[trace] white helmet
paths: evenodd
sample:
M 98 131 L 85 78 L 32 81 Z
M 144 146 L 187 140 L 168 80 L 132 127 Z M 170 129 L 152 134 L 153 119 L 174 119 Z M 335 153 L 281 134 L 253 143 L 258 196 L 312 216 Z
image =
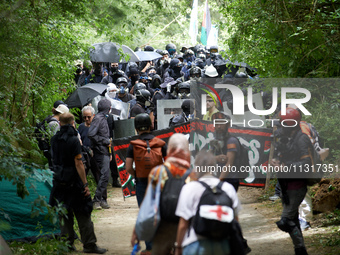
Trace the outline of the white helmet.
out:
M 211 78 L 218 77 L 218 73 L 216 69 L 213 65 L 211 65 L 207 67 L 205 71 L 205 75 Z

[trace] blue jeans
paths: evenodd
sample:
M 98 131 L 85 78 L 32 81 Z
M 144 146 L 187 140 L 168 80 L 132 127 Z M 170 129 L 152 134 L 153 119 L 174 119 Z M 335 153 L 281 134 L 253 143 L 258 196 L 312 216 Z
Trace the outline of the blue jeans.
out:
M 137 183 L 136 181 L 136 194 L 138 206 L 139 208 L 144 198 L 146 192 L 147 186 L 148 185 L 147 182 L 142 182 L 138 181 Z M 145 242 L 146 248 L 146 250 L 152 250 L 152 242 Z
M 204 240 L 199 240 L 188 245 L 183 248 L 183 255 L 229 255 L 230 253 L 230 249 L 229 242 L 227 239 L 219 241 L 217 241 L 206 239 L 202 239 Z

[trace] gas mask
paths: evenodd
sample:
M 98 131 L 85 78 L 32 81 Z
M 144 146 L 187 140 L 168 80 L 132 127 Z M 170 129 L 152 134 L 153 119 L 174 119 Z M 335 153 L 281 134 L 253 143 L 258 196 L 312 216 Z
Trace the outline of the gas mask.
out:
M 199 77 L 193 76 L 194 77 L 190 77 L 190 81 L 192 81 L 201 82 L 202 78 L 203 77 Z
M 178 97 L 181 99 L 185 99 L 190 98 L 190 92 L 188 93 L 184 91 L 179 93 L 178 92 Z
M 122 94 L 124 94 L 128 92 L 127 89 L 128 88 L 124 88 L 126 87 L 121 85 L 119 89 L 119 93 Z

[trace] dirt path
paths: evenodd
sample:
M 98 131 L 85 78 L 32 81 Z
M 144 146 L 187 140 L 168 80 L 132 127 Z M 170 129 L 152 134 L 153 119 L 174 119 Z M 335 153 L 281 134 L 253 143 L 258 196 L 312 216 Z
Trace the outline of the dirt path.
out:
M 260 211 L 261 204 L 256 200 L 262 191 L 256 188 L 241 187 L 238 194 L 242 204 L 242 211 L 240 216 L 240 220 L 245 238 L 248 240 L 248 243 L 252 250 L 250 254 L 259 255 L 293 255 L 294 251 L 293 246 L 288 234 L 278 230 L 274 222 L 278 220 L 277 215 L 263 215 L 263 207 Z M 107 254 L 112 255 L 128 255 L 131 253 L 130 240 L 131 234 L 137 215 L 138 209 L 135 197 L 125 199 L 124 201 L 121 190 L 116 188 L 109 188 L 109 203 L 112 207 L 107 210 L 96 211 L 93 215 L 94 224 L 99 246 L 107 248 L 108 250 Z M 313 234 L 313 229 L 304 232 L 304 236 Z M 309 251 L 310 255 L 322 254 L 319 252 L 314 252 Z

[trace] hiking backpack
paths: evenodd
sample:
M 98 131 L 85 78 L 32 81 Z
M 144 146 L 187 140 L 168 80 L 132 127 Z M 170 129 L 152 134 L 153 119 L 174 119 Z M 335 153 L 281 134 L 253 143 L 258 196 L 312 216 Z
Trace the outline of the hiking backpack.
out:
M 307 186 L 311 186 L 321 181 L 321 180 L 323 176 L 324 172 L 319 169 L 323 160 L 328 157 L 329 152 L 328 148 L 324 149 L 320 147 L 320 143 L 319 145 L 320 139 L 319 134 L 315 127 L 310 123 L 304 122 L 306 121 L 301 121 L 300 123 L 300 127 L 303 134 L 306 134 L 309 138 L 313 147 L 313 149 L 308 151 L 311 157 L 313 168 L 311 169 L 315 171 L 309 171 L 309 178 L 307 178 Z
M 162 147 L 166 144 L 164 141 L 156 137 L 152 138 L 153 139 L 147 140 L 137 139 L 130 142 L 133 146 L 133 151 L 136 173 L 136 178 L 147 178 L 152 168 L 163 163 Z
M 53 121 L 57 121 L 56 122 L 58 121 L 51 116 L 47 116 L 42 122 L 36 124 L 35 131 L 35 136 L 38 142 L 38 146 L 40 150 L 44 151 L 48 151 L 50 148 L 50 138 L 48 134 L 46 129 L 46 125 Z
M 199 202 L 195 216 L 191 220 L 192 227 L 196 233 L 209 239 L 217 240 L 228 239 L 230 247 L 230 254 L 235 255 L 241 255 L 245 254 L 245 250 L 248 246 L 242 235 L 241 227 L 234 217 L 234 211 L 232 207 L 232 200 L 222 189 L 223 182 L 219 182 L 216 187 L 212 188 L 204 182 L 198 181 L 206 188 L 202 195 Z
M 168 176 L 168 180 L 166 181 L 164 186 L 162 192 L 160 200 L 160 207 L 161 219 L 168 222 L 173 222 L 178 223 L 179 221 L 179 217 L 175 215 L 175 213 L 180 193 L 182 188 L 185 184 L 185 181 L 189 175 L 191 171 L 188 169 L 181 178 L 177 178 L 172 175 L 169 169 L 165 166 L 164 166 Z

